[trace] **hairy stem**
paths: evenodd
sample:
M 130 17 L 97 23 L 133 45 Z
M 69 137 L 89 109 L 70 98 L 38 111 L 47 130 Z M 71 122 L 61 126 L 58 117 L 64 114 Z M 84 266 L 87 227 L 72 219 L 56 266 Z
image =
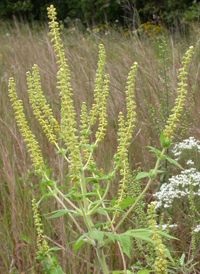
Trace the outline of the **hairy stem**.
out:
M 103 269 L 104 274 L 109 274 L 109 270 L 106 263 L 105 257 L 102 246 L 101 248 L 96 247 L 98 248 L 96 248 L 96 253 L 100 263 Z

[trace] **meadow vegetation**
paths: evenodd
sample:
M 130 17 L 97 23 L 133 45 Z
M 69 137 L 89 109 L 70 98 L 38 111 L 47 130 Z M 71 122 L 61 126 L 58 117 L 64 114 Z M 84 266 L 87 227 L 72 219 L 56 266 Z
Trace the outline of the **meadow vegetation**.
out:
M 36 174 L 44 175 L 56 181 L 60 191 L 67 195 L 78 179 L 69 174 L 69 167 L 73 171 L 73 166 L 68 165 L 64 158 L 72 149 L 67 142 L 65 149 L 55 148 L 55 141 L 49 142 L 49 136 L 44 133 L 38 121 L 37 114 L 30 106 L 35 99 L 26 91 L 31 89 L 31 81 L 37 81 L 37 68 L 34 64 L 38 65 L 43 92 L 57 121 L 64 121 L 64 111 L 60 110 L 63 103 L 57 83 L 57 72 L 56 55 L 52 46 L 48 26 L 31 25 L 15 22 L 14 24 L 2 23 L 0 30 L 0 119 L 1 136 L 0 161 L 0 273 L 44 273 L 43 268 L 49 273 L 106 273 L 107 266 L 112 273 L 200 273 L 199 224 L 199 205 L 198 172 L 200 168 L 198 161 L 198 148 L 199 131 L 200 98 L 199 93 L 199 49 L 200 27 L 191 25 L 190 33 L 183 37 L 178 31 L 172 34 L 163 28 L 157 33 L 139 30 L 138 34 L 110 28 L 83 32 L 76 26 L 66 29 L 61 29 L 61 37 L 68 66 L 71 76 L 70 82 L 73 89 L 73 97 L 75 118 L 79 132 L 82 133 L 82 156 L 86 165 L 89 158 L 92 162 L 90 168 L 84 171 L 86 178 L 94 174 L 87 188 L 88 196 L 74 197 L 74 193 L 67 197 L 62 196 L 57 200 L 51 195 L 39 203 L 39 210 L 33 200 L 34 214 L 31 201 L 34 197 L 37 203 L 46 192 L 51 193 L 51 183 L 46 181 Z M 62 216 L 61 207 L 66 198 L 71 198 L 75 205 L 74 210 L 83 203 L 85 208 L 97 198 L 103 196 L 111 170 L 118 169 L 114 155 L 128 160 L 128 184 L 124 192 L 119 188 L 125 181 L 120 181 L 124 175 L 120 169 L 109 182 L 110 186 L 105 202 L 100 204 L 102 208 L 92 216 L 96 227 L 88 223 L 89 228 L 107 233 L 96 237 L 89 234 L 85 236 L 92 245 L 82 244 L 74 249 L 74 245 L 81 235 L 69 213 Z M 105 80 L 103 101 L 107 97 L 107 117 L 102 104 L 103 116 L 107 121 L 107 131 L 95 125 L 91 121 L 93 132 L 88 139 L 92 144 L 99 135 L 101 140 L 95 150 L 87 142 L 86 121 L 84 114 L 88 111 L 81 105 L 85 101 L 89 114 L 94 102 L 94 91 L 98 81 L 98 75 L 104 75 L 102 70 L 96 75 L 100 47 L 100 60 L 104 60 L 104 47 L 106 56 L 105 73 L 111 76 Z M 28 150 L 15 120 L 15 115 L 8 95 L 8 82 L 10 77 L 14 77 L 18 96 L 23 102 L 25 117 L 40 146 L 47 170 L 34 161 L 35 173 Z M 188 75 L 186 80 L 188 93 L 180 116 L 172 133 L 167 133 L 166 123 L 178 97 L 179 69 L 183 67 L 182 58 L 190 46 L 194 46 L 194 54 L 187 69 Z M 137 229 L 143 229 L 140 239 L 131 237 L 128 252 L 119 238 L 112 238 L 114 228 L 122 220 L 133 204 L 135 197 L 139 197 L 151 178 L 148 170 L 153 169 L 160 156 L 159 152 L 163 148 L 168 158 L 158 162 L 160 171 L 138 203 L 135 211 L 131 212 L 119 227 L 118 234 Z M 171 201 L 162 198 L 162 189 L 168 193 L 167 184 L 183 180 L 178 174 L 186 175 L 191 184 L 183 184 L 181 191 L 187 188 L 187 195 L 177 196 Z M 160 270 L 155 268 L 155 261 L 161 254 L 153 246 L 153 241 L 145 229 L 152 230 L 162 245 L 164 255 L 163 260 L 168 259 L 168 272 L 164 268 Z M 56 272 L 44 264 L 46 253 L 51 247 L 61 248 L 56 253 L 55 262 L 59 261 Z M 177 158 L 178 143 L 186 139 L 193 140 L 192 151 L 187 149 Z M 109 242 L 104 255 L 96 253 L 99 242 L 104 244 L 104 240 Z M 120 132 L 126 133 L 125 126 L 130 127 L 132 134 L 127 143 L 123 143 L 123 136 Z M 165 227 L 168 234 L 178 239 L 163 237 L 156 226 L 158 222 L 161 232 Z M 37 216 L 42 219 L 43 229 L 36 232 L 33 215 L 36 223 L 40 221 Z M 135 80 L 134 95 L 127 94 L 126 90 Z M 85 217 L 77 217 L 80 227 L 85 227 Z M 155 215 L 155 204 L 151 202 L 157 199 L 161 202 Z M 54 210 L 59 216 L 55 219 L 49 217 Z M 131 83 L 127 84 L 127 77 L 132 67 L 133 74 L 128 78 Z M 120 145 L 125 149 L 123 156 L 119 156 L 120 152 Z M 65 136 L 61 136 L 59 146 L 64 144 Z M 127 117 L 128 124 L 123 125 L 123 115 Z M 127 109 L 127 98 L 131 98 L 131 103 Z M 105 254 L 105 269 L 101 260 Z M 94 152 L 93 157 L 87 158 L 89 152 Z M 73 162 L 76 157 L 72 154 L 69 159 Z M 15 87 L 10 81 L 10 91 Z M 109 221 L 110 216 L 114 216 L 114 222 Z M 36 252 L 43 263 L 36 259 Z M 164 136 L 160 137 L 161 132 L 165 129 Z M 136 111 L 136 117 L 129 118 Z M 170 159 L 177 159 L 179 165 Z M 101 211 L 105 207 L 109 207 L 107 211 Z M 103 227 L 97 226 L 101 223 L 105 223 Z M 39 255 L 37 247 L 41 247 Z M 78 140 L 74 137 L 73 144 Z M 187 170 L 181 171 L 181 166 Z M 76 187 L 75 192 L 80 194 Z

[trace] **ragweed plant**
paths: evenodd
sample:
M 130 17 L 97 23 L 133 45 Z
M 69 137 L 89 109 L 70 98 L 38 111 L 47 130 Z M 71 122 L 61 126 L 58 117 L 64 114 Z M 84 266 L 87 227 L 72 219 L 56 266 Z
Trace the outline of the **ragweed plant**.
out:
M 59 180 L 55 180 L 51 174 L 51 170 L 43 159 L 39 145 L 29 126 L 24 114 L 22 102 L 18 98 L 13 77 L 9 82 L 9 93 L 16 116 L 17 123 L 27 145 L 35 170 L 41 181 L 42 198 L 37 203 L 33 201 L 34 216 L 38 237 L 43 237 L 43 231 L 41 231 L 37 208 L 42 200 L 50 196 L 54 197 L 59 205 L 59 209 L 53 212 L 49 218 L 55 218 L 66 214 L 71 220 L 79 237 L 74 245 L 75 253 L 85 242 L 93 246 L 99 262 L 99 266 L 105 274 L 110 273 L 105 254 L 107 253 L 110 242 L 117 242 L 124 268 L 123 273 L 132 273 L 127 268 L 125 253 L 130 258 L 130 237 L 153 243 L 151 230 L 155 231 L 155 227 L 128 230 L 120 233 L 119 229 L 126 220 L 130 213 L 135 211 L 141 212 L 141 200 L 158 173 L 161 161 L 166 160 L 179 165 L 164 154 L 170 145 L 182 111 L 186 94 L 186 70 L 193 52 L 192 46 L 186 54 L 180 76 L 180 86 L 175 104 L 161 138 L 162 151 L 149 147 L 157 156 L 155 167 L 148 172 L 140 172 L 133 178 L 129 163 L 129 150 L 136 120 L 136 107 L 134 96 L 135 81 L 138 65 L 135 61 L 128 76 L 126 91 L 126 101 L 127 111 L 125 116 L 121 111 L 119 115 L 118 138 L 118 146 L 114 155 L 112 169 L 105 175 L 95 162 L 94 152 L 105 136 L 107 127 L 107 114 L 106 110 L 109 91 L 109 75 L 105 73 L 105 50 L 103 45 L 99 45 L 99 59 L 95 82 L 94 97 L 94 103 L 91 108 L 83 101 L 81 112 L 80 127 L 77 126 L 77 119 L 73 101 L 73 90 L 70 81 L 70 73 L 63 46 L 61 42 L 59 25 L 57 21 L 55 8 L 51 5 L 48 9 L 49 23 L 51 39 L 57 60 L 58 69 L 57 76 L 57 87 L 60 91 L 61 111 L 60 123 L 54 118 L 53 113 L 42 92 L 38 67 L 34 64 L 32 72 L 27 72 L 28 91 L 31 105 L 34 113 L 49 141 L 55 148 L 59 156 L 68 163 L 68 175 L 62 179 L 62 187 Z M 127 197 L 127 192 L 134 180 L 137 181 L 146 177 L 149 182 L 138 192 L 135 188 L 134 197 Z M 108 195 L 111 184 L 120 176 L 117 199 L 110 201 Z M 46 262 L 49 252 L 48 243 L 44 240 L 38 241 L 39 252 L 42 252 L 40 259 Z M 166 268 L 165 262 L 158 259 L 157 264 L 158 269 Z M 56 273 L 50 263 L 49 268 L 44 270 L 50 273 Z M 94 125 L 98 122 L 96 132 L 91 135 L 94 130 Z M 59 266 L 59 274 L 62 271 Z
M 157 255 L 154 265 L 155 273 L 158 274 L 167 274 L 167 259 L 166 261 L 167 256 L 167 252 L 166 248 L 162 242 L 162 238 L 161 237 L 158 229 L 156 226 L 157 224 L 155 219 L 156 217 L 155 207 L 155 203 L 153 202 L 149 205 L 148 206 L 148 210 L 149 228 L 151 229 L 152 239 L 155 246 L 155 250 Z
M 34 215 L 33 215 L 35 223 L 37 234 L 37 246 L 39 250 L 37 253 L 37 259 L 42 261 L 44 271 L 46 272 L 44 273 L 54 273 L 63 274 L 62 268 L 61 267 L 58 262 L 58 257 L 57 255 L 53 257 L 52 258 L 52 253 L 60 249 L 58 248 L 52 248 L 50 249 L 47 242 L 45 238 L 44 232 L 42 228 L 41 218 L 39 213 L 37 204 L 35 199 L 32 199 L 32 207 Z

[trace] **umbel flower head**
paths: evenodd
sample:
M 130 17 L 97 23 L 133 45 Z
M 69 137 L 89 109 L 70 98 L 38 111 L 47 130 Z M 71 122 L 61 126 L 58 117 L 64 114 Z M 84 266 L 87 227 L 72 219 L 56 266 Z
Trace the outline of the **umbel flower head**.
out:
M 178 96 L 175 101 L 175 105 L 171 112 L 173 113 L 169 116 L 169 118 L 164 129 L 163 133 L 166 138 L 167 139 L 172 141 L 174 137 L 174 133 L 178 125 L 184 106 L 186 100 L 187 90 L 186 91 L 187 84 L 186 84 L 188 72 L 187 71 L 189 65 L 193 54 L 194 52 L 194 48 L 195 47 L 191 46 L 183 58 L 183 62 L 182 63 L 183 67 L 179 69 L 180 73 L 178 77 L 180 81 L 179 84 L 178 82 L 179 88 L 177 89 L 178 95 Z

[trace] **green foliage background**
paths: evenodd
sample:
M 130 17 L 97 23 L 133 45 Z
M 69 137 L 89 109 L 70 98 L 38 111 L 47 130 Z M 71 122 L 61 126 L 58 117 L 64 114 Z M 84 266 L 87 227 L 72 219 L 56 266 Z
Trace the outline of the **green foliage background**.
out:
M 176 1 L 168 0 L 122 0 L 54 0 L 18 0 L 20 1 L 12 0 L 0 0 L 0 19 L 12 19 L 13 15 L 18 18 L 22 18 L 29 21 L 34 19 L 37 20 L 42 21 L 46 20 L 46 9 L 51 3 L 55 6 L 58 13 L 58 19 L 67 24 L 74 20 L 81 20 L 84 26 L 91 27 L 104 24 L 112 24 L 118 22 L 122 23 L 123 25 L 127 25 L 127 22 L 131 22 L 134 27 L 138 25 L 134 22 L 139 20 L 142 23 L 153 20 L 156 22 L 160 21 L 169 27 L 178 25 L 180 26 L 187 20 L 199 20 L 199 1 L 185 0 Z

